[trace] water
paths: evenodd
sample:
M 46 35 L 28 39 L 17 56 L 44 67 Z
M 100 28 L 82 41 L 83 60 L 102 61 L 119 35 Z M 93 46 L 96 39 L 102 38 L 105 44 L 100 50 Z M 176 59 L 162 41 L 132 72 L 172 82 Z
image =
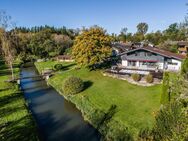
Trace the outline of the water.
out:
M 41 140 L 48 141 L 99 141 L 100 139 L 100 135 L 98 131 L 85 121 L 84 120 L 82 116 L 80 111 L 71 103 L 64 99 L 63 96 L 59 95 L 53 88 L 47 85 L 45 81 L 40 78 L 31 78 L 27 79 L 21 79 L 21 86 L 24 92 L 26 100 L 29 102 L 29 107 L 37 123 L 39 129 L 39 133 Z M 36 69 L 33 65 L 31 65 L 21 69 L 21 78 L 33 76 L 39 75 Z

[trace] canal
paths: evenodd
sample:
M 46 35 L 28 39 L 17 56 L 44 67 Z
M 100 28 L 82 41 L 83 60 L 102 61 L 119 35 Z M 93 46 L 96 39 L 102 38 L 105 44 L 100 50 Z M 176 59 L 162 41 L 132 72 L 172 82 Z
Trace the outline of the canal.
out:
M 100 135 L 98 131 L 85 121 L 84 120 L 82 116 L 80 111 L 71 103 L 69 102 L 60 95 L 58 93 L 55 89 L 47 85 L 46 81 L 45 81 L 41 78 L 39 77 L 37 78 L 21 79 L 21 87 L 24 93 L 26 99 L 29 105 L 29 109 L 31 110 L 33 116 L 37 123 L 39 132 L 40 140 L 47 141 L 99 141 L 100 139 Z M 38 72 L 33 64 L 28 64 L 30 65 L 27 65 L 21 69 L 21 78 L 28 77 L 30 77 L 38 75 Z

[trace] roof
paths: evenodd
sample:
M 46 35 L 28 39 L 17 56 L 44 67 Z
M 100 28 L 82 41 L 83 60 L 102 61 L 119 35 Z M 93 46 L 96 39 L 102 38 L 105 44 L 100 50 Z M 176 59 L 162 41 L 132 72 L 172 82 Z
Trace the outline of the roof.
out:
M 58 58 L 56 59 L 60 59 L 61 61 L 61 59 L 64 60 L 68 59 L 72 59 L 73 58 L 69 55 L 60 55 L 56 57 Z
M 116 42 L 112 44 L 112 48 L 118 49 L 120 52 L 124 52 L 128 50 L 130 50 L 131 46 L 131 44 L 125 43 L 120 43 Z
M 170 58 L 174 58 L 180 60 L 182 60 L 186 58 L 186 57 L 180 54 L 173 53 L 168 51 L 162 50 L 158 48 L 154 47 L 141 47 L 143 48 L 139 48 L 125 52 L 121 54 L 121 55 L 133 52 L 139 50 L 144 50 L 158 54 L 159 54 L 166 57 Z
M 176 44 L 179 46 L 188 46 L 188 41 L 180 41 Z

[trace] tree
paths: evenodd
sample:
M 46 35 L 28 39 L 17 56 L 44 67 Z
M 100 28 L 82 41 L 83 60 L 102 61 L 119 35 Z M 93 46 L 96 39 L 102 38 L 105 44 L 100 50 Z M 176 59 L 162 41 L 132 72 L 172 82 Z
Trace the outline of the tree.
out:
M 140 42 L 144 40 L 144 35 L 140 33 L 135 33 L 132 37 L 132 41 L 135 42 Z
M 179 32 L 178 25 L 177 23 L 174 23 L 170 25 L 164 32 L 164 36 L 168 37 L 166 38 L 172 40 L 174 41 L 177 40 L 177 36 Z
M 28 45 L 29 49 L 30 48 L 32 54 L 36 56 L 41 58 L 45 58 L 49 56 L 49 51 L 52 51 L 54 46 L 54 43 L 52 39 L 51 38 L 51 29 L 45 29 L 41 31 L 34 34 L 31 39 L 29 44 Z
M 151 33 L 146 34 L 145 39 L 151 43 L 155 45 L 158 45 L 163 42 L 163 36 L 161 32 L 162 31 L 155 31 L 157 32 Z
M 107 35 L 105 30 L 99 27 L 92 27 L 89 29 L 84 30 L 81 34 L 77 36 L 74 42 L 73 48 L 72 50 L 72 54 L 74 58 L 78 65 L 86 67 L 94 67 L 96 64 L 101 63 L 108 57 L 112 54 L 111 45 L 112 38 L 108 35 Z
M 119 36 L 120 41 L 126 42 L 127 40 L 127 30 L 129 29 L 125 28 L 122 28 Z
M 116 35 L 118 34 L 112 33 L 111 36 L 114 42 L 118 42 L 119 40 L 119 36 Z
M 139 34 L 145 35 L 147 33 L 148 29 L 148 24 L 146 23 L 142 22 L 138 24 L 137 27 L 137 33 L 141 33 Z
M 167 105 L 159 111 L 156 117 L 156 122 L 154 126 L 153 132 L 154 140 L 167 141 L 183 141 L 187 140 L 188 132 L 187 134 L 188 126 L 188 122 L 187 117 L 188 115 L 185 108 L 179 101 L 174 101 L 174 102 Z
M 71 46 L 72 48 L 73 41 L 69 36 L 65 35 L 55 35 L 54 34 L 53 39 L 55 42 L 57 46 L 57 51 L 56 49 L 57 54 L 62 54 L 66 53 L 66 50 L 70 49 Z
M 172 42 L 173 41 L 166 41 L 162 43 L 161 42 L 160 47 L 161 49 L 165 50 L 176 53 L 178 52 L 178 48 L 177 44 Z
M 188 58 L 186 58 L 183 62 L 181 67 L 181 71 L 182 75 L 184 75 L 188 80 Z
M 169 88 L 169 80 L 170 82 L 169 78 L 170 80 L 169 76 L 170 77 L 168 72 L 164 72 L 163 79 L 162 91 L 161 98 L 161 104 L 165 104 L 169 102 L 170 101 Z
M 13 61 L 14 62 L 15 49 L 13 48 L 12 39 L 11 41 L 12 33 L 5 30 L 7 30 L 7 29 L 12 27 L 13 25 L 11 21 L 11 17 L 7 15 L 5 11 L 0 11 L 0 32 L 1 48 L 2 52 L 3 50 L 3 55 L 6 63 L 9 67 L 11 71 L 12 80 L 14 80 Z

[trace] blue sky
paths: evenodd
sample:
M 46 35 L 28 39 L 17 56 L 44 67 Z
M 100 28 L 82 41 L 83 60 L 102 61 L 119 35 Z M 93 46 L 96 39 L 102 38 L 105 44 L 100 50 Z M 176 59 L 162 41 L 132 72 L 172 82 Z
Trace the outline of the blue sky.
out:
M 119 33 L 122 27 L 127 27 L 129 32 L 136 32 L 136 25 L 140 22 L 147 22 L 149 25 L 149 31 L 163 30 L 168 27 L 168 25 L 175 22 L 179 22 L 183 21 L 187 11 L 188 7 L 186 7 L 187 0 L 0 0 L 0 9 L 6 10 L 9 15 L 11 15 L 17 26 L 22 26 L 31 27 L 37 25 L 49 25 L 59 27 L 65 26 L 69 28 L 79 28 L 83 26 L 89 27 L 87 26 L 98 25 L 104 27 L 110 33 Z

